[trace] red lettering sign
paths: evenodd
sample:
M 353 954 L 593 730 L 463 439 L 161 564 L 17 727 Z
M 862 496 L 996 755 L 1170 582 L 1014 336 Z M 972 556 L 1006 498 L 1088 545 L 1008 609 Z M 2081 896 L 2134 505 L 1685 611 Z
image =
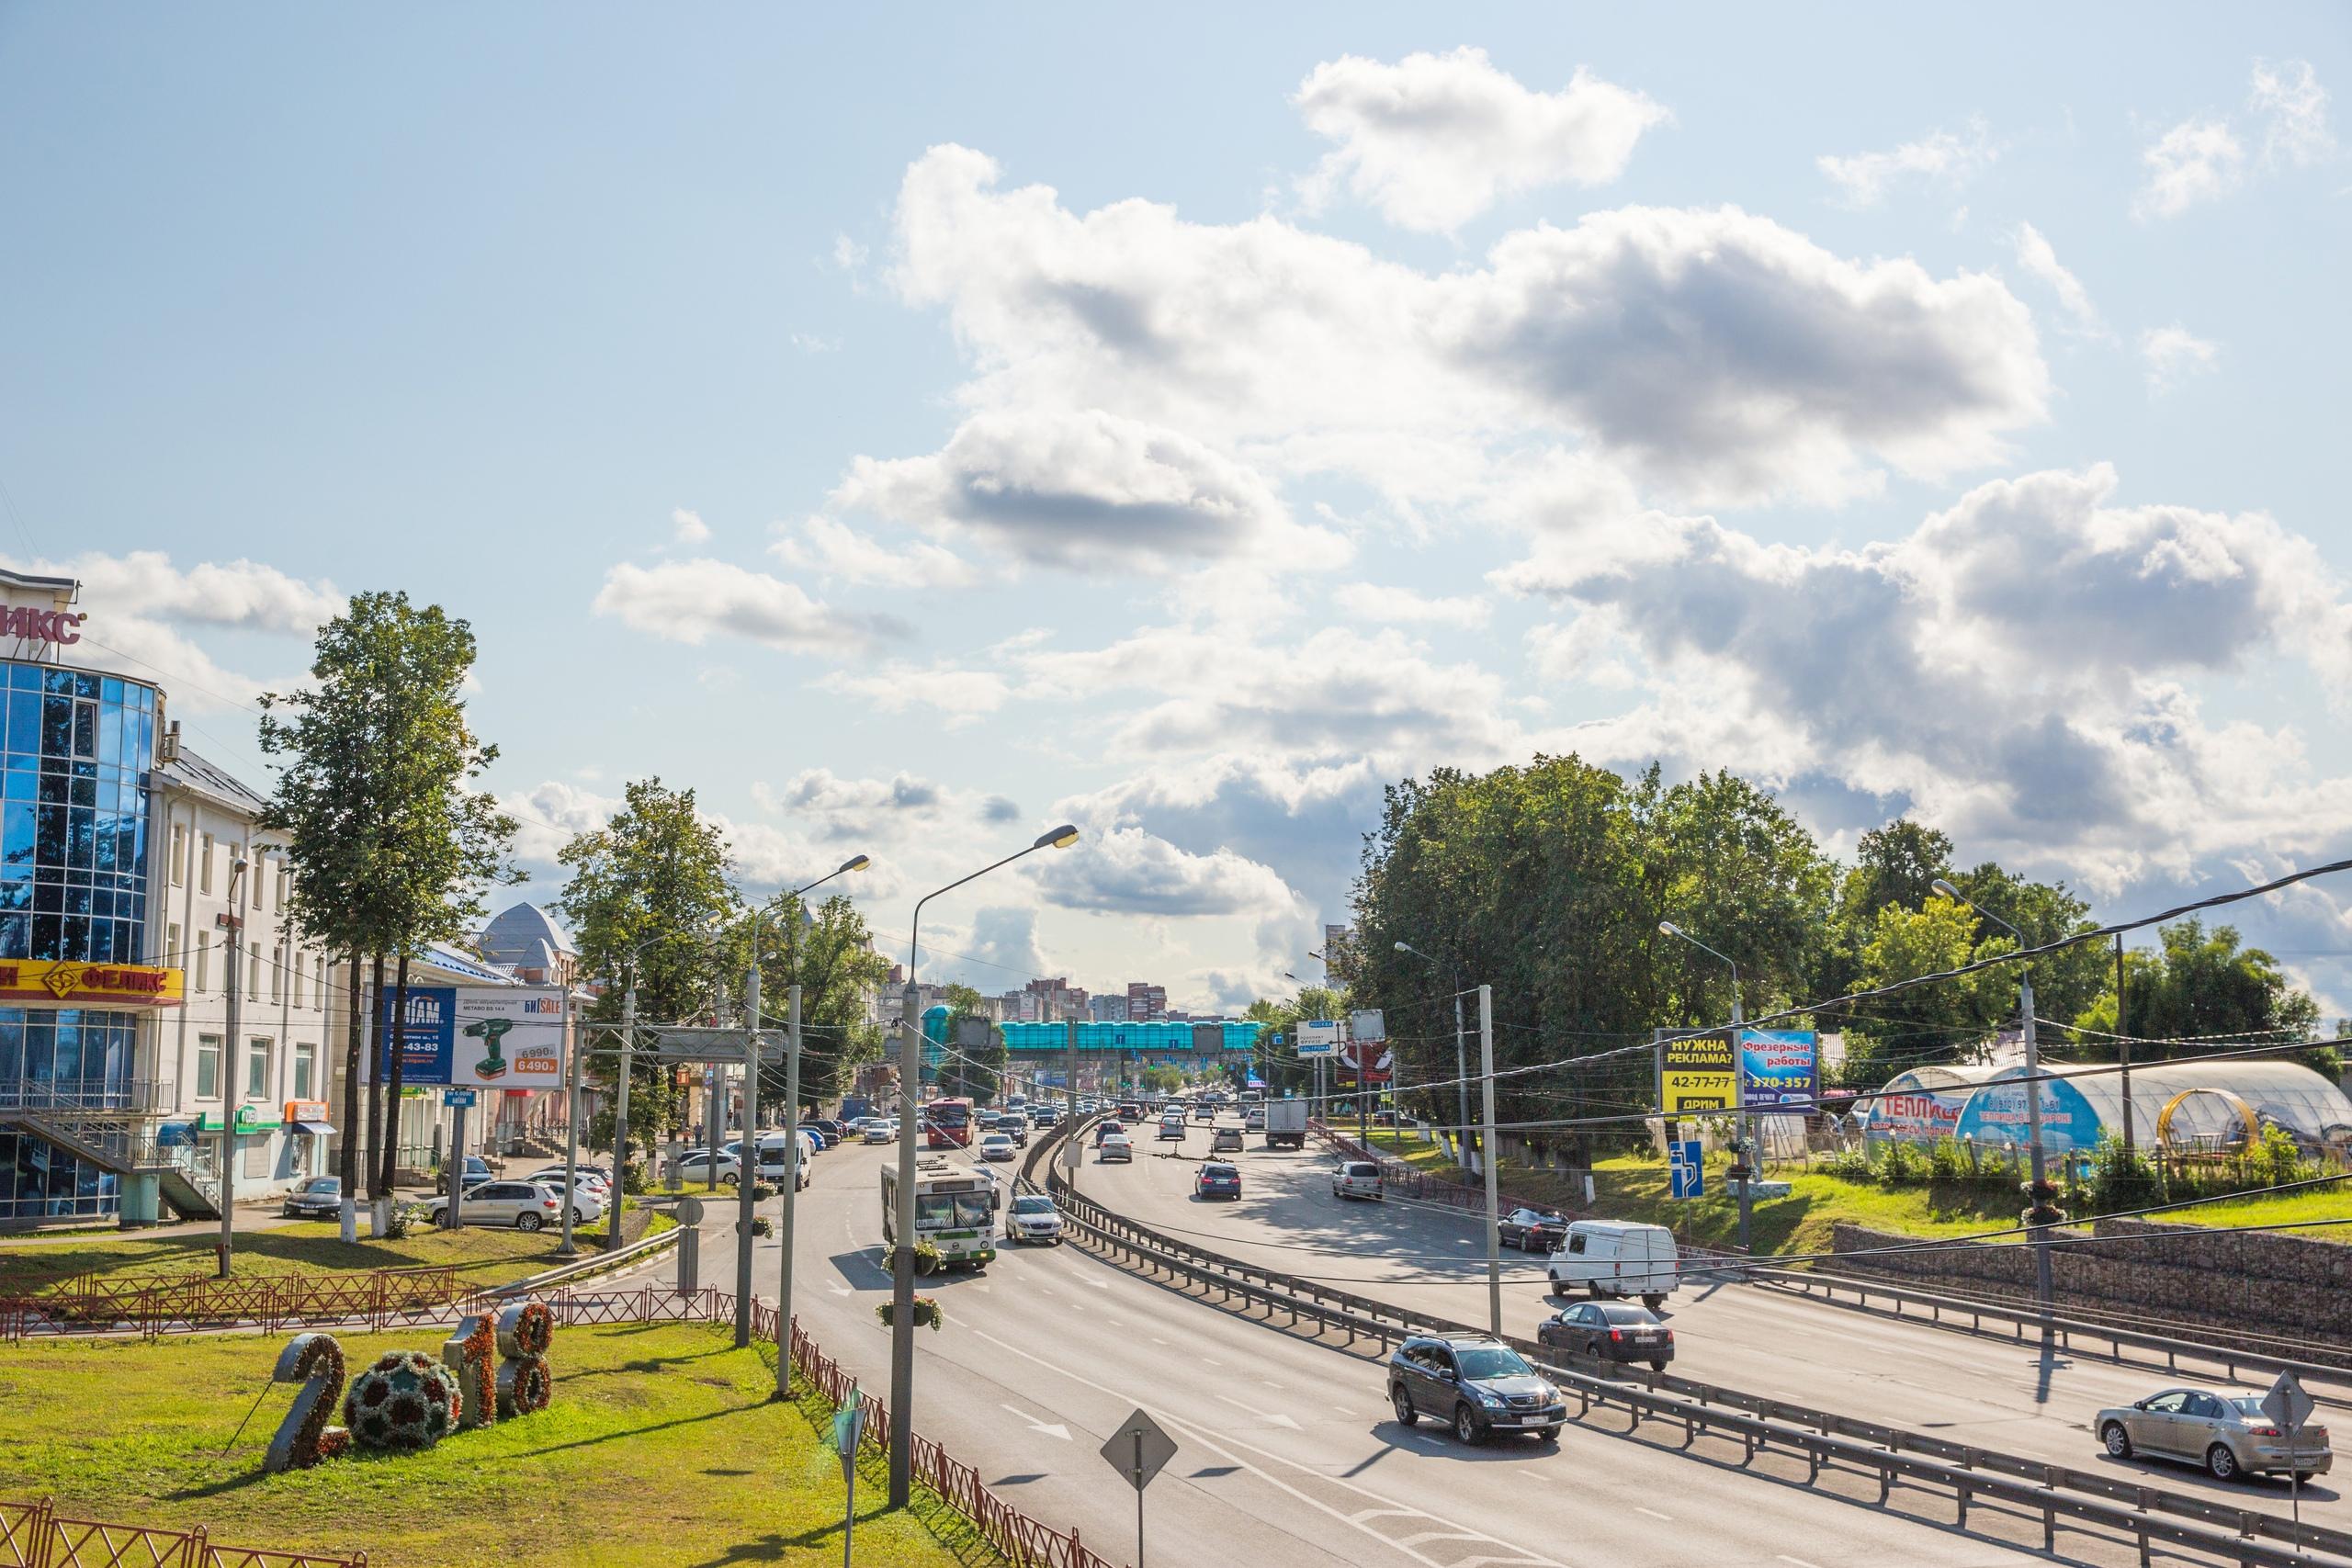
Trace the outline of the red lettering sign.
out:
M 31 606 L 12 606 L 0 615 L 0 631 L 22 640 L 65 646 L 80 641 L 77 628 L 87 619 L 83 613 L 37 609 Z

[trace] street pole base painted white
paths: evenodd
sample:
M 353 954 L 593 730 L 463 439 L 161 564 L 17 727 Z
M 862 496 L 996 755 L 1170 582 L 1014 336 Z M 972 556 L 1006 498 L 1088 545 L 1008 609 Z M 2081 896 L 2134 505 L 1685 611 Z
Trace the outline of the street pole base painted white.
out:
M 341 1199 L 339 1207 L 340 1236 L 343 1243 L 351 1244 L 356 1240 L 356 1204 L 355 1197 L 346 1192 Z

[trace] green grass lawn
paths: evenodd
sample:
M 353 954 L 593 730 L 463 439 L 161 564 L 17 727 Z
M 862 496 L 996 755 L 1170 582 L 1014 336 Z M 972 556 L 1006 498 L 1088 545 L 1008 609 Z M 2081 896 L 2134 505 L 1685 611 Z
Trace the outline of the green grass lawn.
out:
M 1927 1238 L 1945 1238 L 2004 1229 L 2018 1224 L 2023 1201 L 1981 1187 L 1952 1182 L 1895 1188 L 1784 1166 L 1770 1174 L 1792 1183 L 1792 1196 L 1753 1205 L 1752 1224 L 1755 1250 L 1779 1254 L 1827 1252 L 1838 1221 Z M 1673 1200 L 1665 1164 L 1653 1158 L 1621 1155 L 1595 1167 L 1595 1212 L 1603 1216 L 1667 1224 L 1689 1240 L 1710 1246 L 1733 1246 L 1737 1238 L 1736 1201 L 1729 1195 L 1726 1155 L 1710 1158 L 1707 1174 L 1708 1198 L 1692 1201 Z M 2268 1224 L 2352 1218 L 2352 1182 L 2342 1187 L 2273 1198 L 2245 1197 L 2161 1215 L 2166 1223 L 2205 1225 Z M 1559 1173 L 1503 1164 L 1498 1174 L 1505 1191 L 1571 1210 L 1584 1209 L 1581 1189 Z M 1472 1179 L 1414 1134 L 1374 1130 L 1373 1144 L 1432 1176 L 1455 1180 Z M 2352 1241 L 2352 1225 L 2335 1225 L 2307 1232 L 2324 1238 Z
M 453 1233 L 417 1224 L 402 1240 L 362 1238 L 345 1245 L 334 1222 L 298 1222 L 266 1230 L 239 1232 L 233 1266 L 241 1275 L 264 1275 L 458 1265 L 460 1282 L 471 1287 L 497 1283 L 555 1266 L 560 1228 L 527 1234 L 507 1227 L 469 1226 Z M 211 1233 L 152 1235 L 107 1232 L 69 1241 L 0 1247 L 0 1288 L 40 1285 L 61 1275 L 97 1270 L 115 1277 L 169 1277 L 213 1271 L 215 1237 Z M 631 1239 L 674 1224 L 668 1213 L 638 1209 L 631 1199 L 624 1218 L 624 1235 Z M 582 1236 L 604 1235 L 602 1220 Z
M 283 1337 L 197 1336 L 154 1343 L 32 1341 L 0 1354 L 0 1407 L 43 1415 L 0 1446 L 0 1498 L 53 1497 L 63 1510 L 94 1518 L 184 1528 L 202 1522 L 213 1540 L 235 1545 L 367 1551 L 377 1568 L 497 1562 L 503 1568 L 669 1568 L 744 1562 L 839 1563 L 844 1494 L 839 1464 L 821 1435 L 829 1411 L 810 1394 L 796 1404 L 773 1404 L 773 1350 L 734 1350 L 726 1331 L 691 1324 L 558 1328 L 550 1353 L 556 1394 L 548 1410 L 447 1438 L 427 1453 L 331 1459 L 313 1470 L 265 1476 L 260 1461 L 294 1390 L 266 1382 Z M 1000 1561 L 958 1517 L 927 1495 L 910 1514 L 884 1514 L 882 1475 L 861 1472 L 855 1559 L 862 1568 L 978 1568 Z M 353 1369 L 390 1348 L 440 1353 L 437 1329 L 337 1337 Z M 232 1447 L 232 1434 L 259 1394 L 260 1409 Z

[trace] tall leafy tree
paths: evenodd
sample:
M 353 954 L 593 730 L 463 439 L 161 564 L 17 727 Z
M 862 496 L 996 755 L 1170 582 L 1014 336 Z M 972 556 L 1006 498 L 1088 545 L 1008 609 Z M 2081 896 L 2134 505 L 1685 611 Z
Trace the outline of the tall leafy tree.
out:
M 847 1087 L 852 1069 L 881 1043 L 878 1033 L 866 1027 L 867 998 L 886 980 L 889 964 L 875 952 L 865 918 L 844 894 L 829 897 L 811 913 L 797 896 L 781 892 L 762 908 L 760 949 L 764 1013 L 781 1017 L 789 987 L 800 986 L 803 1046 L 799 1083 L 804 1106 L 836 1097 Z M 780 1104 L 785 1089 L 786 1064 L 780 1059 L 763 1062 L 762 1100 Z M 980 998 L 967 987 L 950 987 L 969 995 L 968 1009 L 977 1011 Z
M 623 807 L 602 828 L 574 836 L 558 856 L 570 874 L 559 903 L 576 938 L 585 970 L 608 982 L 591 1020 L 606 1024 L 618 1019 L 623 993 L 634 984 L 642 1022 L 704 1022 L 715 1017 L 721 999 L 736 995 L 750 956 L 750 934 L 733 883 L 731 853 L 721 833 L 697 813 L 694 791 L 669 789 L 656 776 L 627 784 Z M 631 1122 L 650 1152 L 664 1130 L 679 1124 L 683 1102 L 667 1073 L 640 1055 L 632 1079 Z M 617 1083 L 617 1061 L 599 1055 L 590 1070 L 596 1082 Z
M 2126 953 L 2127 1021 L 2131 1034 L 2146 1041 L 2282 1043 L 2312 1038 L 2322 1019 L 2317 1002 L 2290 982 L 2272 955 L 2261 949 L 2242 947 L 2239 931 L 2228 924 L 2209 928 L 2194 918 L 2160 929 L 2157 949 Z M 2088 1030 L 2114 1032 L 2117 1007 L 2110 980 L 2075 1021 Z M 2199 1045 L 2167 1046 L 2135 1045 L 2134 1058 L 2143 1060 L 2197 1052 Z M 2106 960 L 2105 949 L 2093 951 Z

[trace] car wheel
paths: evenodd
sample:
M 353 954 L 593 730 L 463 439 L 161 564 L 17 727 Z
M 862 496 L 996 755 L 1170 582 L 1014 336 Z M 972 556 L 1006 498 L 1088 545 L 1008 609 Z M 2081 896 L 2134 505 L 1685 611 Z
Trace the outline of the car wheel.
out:
M 1453 1422 L 1453 1434 L 1459 1441 L 1466 1445 L 1476 1445 L 1482 1440 L 1483 1433 L 1473 1410 L 1465 1404 L 1457 1406 Z
M 1661 1375 L 1665 1373 L 1668 1364 L 1667 1360 L 1663 1359 L 1652 1359 L 1650 1365 L 1654 1372 Z
M 738 1178 L 734 1173 L 722 1174 L 719 1179 L 720 1184 L 730 1187 L 738 1186 Z
M 2120 1422 L 2110 1421 L 2101 1430 L 2101 1439 L 2105 1451 L 2109 1457 L 2119 1460 L 2128 1460 L 2132 1456 L 2133 1449 L 2127 1431 Z
M 2239 1465 L 2232 1450 L 2226 1444 L 2215 1443 L 2208 1450 L 2205 1458 L 2205 1468 L 2214 1479 L 2226 1482 L 2235 1479 L 2239 1473 Z
M 1392 1402 L 1397 1422 L 1402 1426 L 1408 1427 L 1414 1427 L 1418 1420 L 1418 1413 L 1407 1390 L 1400 1384 L 1392 1388 Z
M 1582 1355 L 1589 1359 L 1599 1359 L 1600 1353 L 1598 1341 L 1588 1341 L 1581 1351 Z
M 1560 1435 L 1560 1427 L 1555 1426 L 1540 1428 L 1537 1434 L 1539 1441 L 1549 1444 L 1556 1444 Z
M 518 1216 L 515 1223 L 517 1229 L 526 1232 L 536 1232 L 541 1229 L 544 1224 L 542 1217 L 537 1214 L 526 1213 Z
M 1663 1307 L 1666 1298 L 1663 1294 L 1654 1293 L 1645 1293 L 1642 1298 L 1645 1307 L 1655 1314 Z

